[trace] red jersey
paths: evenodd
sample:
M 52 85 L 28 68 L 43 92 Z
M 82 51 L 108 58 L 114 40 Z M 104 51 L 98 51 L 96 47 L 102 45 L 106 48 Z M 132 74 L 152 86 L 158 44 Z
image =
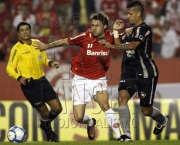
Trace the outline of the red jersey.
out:
M 73 45 L 77 45 L 80 46 L 80 52 L 77 56 L 72 59 L 71 64 L 71 70 L 73 73 L 86 78 L 93 79 L 97 79 L 105 76 L 106 73 L 110 65 L 111 55 L 110 57 L 110 52 L 111 50 L 105 47 L 98 43 L 99 40 L 101 39 L 105 39 L 111 44 L 113 44 L 114 38 L 113 40 L 113 36 L 110 31 L 106 31 L 104 34 L 104 37 L 100 38 L 93 37 L 92 33 L 88 31 L 89 32 L 84 32 L 69 38 L 68 39 L 69 44 Z

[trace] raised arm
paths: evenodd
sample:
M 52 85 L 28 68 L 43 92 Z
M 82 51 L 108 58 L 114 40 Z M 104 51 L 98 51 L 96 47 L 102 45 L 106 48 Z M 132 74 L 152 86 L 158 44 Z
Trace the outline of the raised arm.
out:
M 121 38 L 120 40 L 118 30 L 122 29 L 124 25 L 123 21 L 121 20 L 116 20 L 113 26 L 114 38 L 114 45 L 116 46 L 112 47 L 118 50 L 133 50 L 137 48 L 137 46 L 141 43 L 139 42 L 135 42 L 135 41 L 128 43 L 122 44 L 121 42 Z M 128 35 L 128 34 L 132 33 L 132 28 L 129 28 L 125 30 L 124 35 Z
M 137 48 L 137 46 L 141 43 L 138 41 L 133 41 L 129 43 L 122 44 L 121 42 L 121 38 L 120 40 L 118 30 L 122 29 L 124 27 L 124 23 L 123 21 L 118 19 L 119 20 L 116 20 L 113 26 L 114 40 L 114 45 L 109 44 L 106 40 L 100 40 L 99 43 L 106 46 L 108 48 L 110 48 L 120 50 L 133 50 Z M 123 34 L 124 35 L 130 35 L 132 32 L 132 27 L 130 28 L 126 28 L 126 29 Z
M 37 49 L 38 49 L 42 51 L 52 48 L 64 46 L 69 45 L 68 40 L 68 38 L 64 39 L 62 39 L 57 41 L 51 42 L 53 43 L 46 44 L 42 42 L 36 42 L 32 45 Z

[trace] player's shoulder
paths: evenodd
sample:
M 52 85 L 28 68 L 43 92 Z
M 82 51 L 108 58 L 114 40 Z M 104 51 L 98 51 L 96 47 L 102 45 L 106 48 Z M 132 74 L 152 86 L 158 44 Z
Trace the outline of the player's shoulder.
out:
M 31 39 L 33 43 L 34 42 L 39 42 L 41 40 L 35 39 Z
M 113 36 L 113 34 L 110 30 L 106 30 L 105 32 L 105 36 Z
M 75 40 L 73 39 L 81 38 L 87 36 L 87 32 L 83 32 L 79 33 L 73 36 L 69 37 L 70 40 Z
M 142 28 L 140 29 L 147 29 L 145 30 L 149 29 L 150 31 L 151 27 L 148 23 L 144 22 L 138 26 Z
M 22 42 L 18 41 L 12 48 L 11 50 L 17 49 L 21 47 L 22 47 Z

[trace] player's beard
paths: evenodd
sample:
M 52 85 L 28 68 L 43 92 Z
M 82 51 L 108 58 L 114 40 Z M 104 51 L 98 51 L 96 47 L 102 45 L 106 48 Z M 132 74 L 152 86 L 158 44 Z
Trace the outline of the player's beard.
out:
M 98 37 L 98 38 L 102 36 L 104 33 L 105 32 L 101 32 L 97 33 L 98 32 L 94 33 L 92 31 L 92 33 L 94 37 Z

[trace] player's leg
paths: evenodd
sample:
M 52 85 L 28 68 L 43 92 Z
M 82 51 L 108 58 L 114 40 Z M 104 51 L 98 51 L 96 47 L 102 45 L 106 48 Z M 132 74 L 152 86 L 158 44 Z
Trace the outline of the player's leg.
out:
M 74 117 L 77 122 L 82 124 L 86 124 L 87 126 L 87 131 L 88 137 L 91 141 L 92 140 L 95 138 L 95 128 L 96 120 L 94 118 L 90 118 L 86 113 L 85 115 L 85 109 L 86 105 L 84 104 L 80 104 L 82 105 L 74 105 L 73 108 Z
M 91 99 L 91 97 L 88 92 L 88 88 L 86 84 L 86 79 L 83 77 L 82 77 L 75 75 L 72 81 L 72 97 L 73 109 L 74 117 L 76 121 L 82 124 L 86 124 L 87 126 L 87 133 L 90 140 L 94 139 L 95 137 L 95 128 L 96 120 L 94 118 L 90 118 L 86 113 L 85 115 L 85 109 L 86 105 Z
M 49 111 L 46 105 L 45 104 L 45 103 L 41 97 L 41 86 L 38 81 L 32 81 L 30 82 L 25 85 L 21 85 L 21 88 L 25 96 L 32 106 L 34 108 L 35 108 L 40 115 L 41 117 L 40 122 L 40 126 L 43 131 L 44 129 L 44 131 L 46 135 L 48 143 L 50 140 L 51 142 L 51 137 L 52 131 L 49 118 Z
M 132 141 L 131 137 L 130 126 L 130 111 L 128 106 L 128 102 L 131 97 L 136 91 L 135 85 L 136 81 L 135 79 L 121 79 L 120 84 L 119 82 L 118 92 L 119 90 L 118 98 L 119 110 L 118 108 L 119 112 L 120 122 L 122 129 L 124 133 L 121 137 L 121 139 L 120 141 L 124 142 L 128 142 Z
M 139 86 L 140 90 L 139 88 L 140 91 L 138 92 L 141 100 L 140 102 L 142 113 L 143 111 L 144 116 L 148 116 L 150 117 L 157 122 L 157 125 L 154 130 L 153 133 L 156 134 L 156 135 L 161 133 L 163 129 L 167 124 L 169 119 L 169 116 L 167 115 L 162 115 L 162 112 L 161 114 L 160 110 L 153 106 L 154 95 L 158 78 L 156 76 L 155 78 L 141 79 L 140 82 L 141 85 Z
M 51 85 L 46 78 L 43 78 L 42 82 L 41 83 L 41 89 L 42 87 L 41 93 L 42 91 L 41 97 L 42 95 L 41 100 L 42 100 L 48 104 L 50 106 L 51 110 L 49 111 L 49 115 L 48 119 L 49 119 L 48 123 L 51 129 L 51 121 L 55 119 L 62 111 L 62 106 L 60 101 L 56 93 L 52 87 Z M 58 138 L 54 131 L 51 130 L 51 142 L 58 142 Z M 41 120 L 41 124 L 40 126 L 43 130 L 43 123 Z
M 37 80 L 30 79 L 29 88 L 32 92 L 34 94 L 33 98 L 36 99 L 36 103 L 37 102 L 35 107 L 38 112 L 40 113 L 41 117 L 40 127 L 45 133 L 47 137 L 48 142 L 58 142 L 58 139 L 56 134 L 52 131 L 51 124 L 52 119 L 54 119 L 62 110 L 62 108 L 59 100 L 56 94 L 48 80 L 44 77 L 41 78 Z M 51 108 L 52 111 L 50 112 L 45 104 L 45 102 L 48 103 Z
M 107 90 L 103 90 L 101 87 L 101 91 L 97 91 L 96 96 L 95 94 L 94 99 L 99 105 L 105 114 L 106 118 L 107 121 L 109 125 L 112 129 L 116 135 L 116 138 L 118 142 L 120 139 L 121 134 L 120 131 L 119 127 L 119 123 L 114 111 L 113 112 L 112 108 L 110 108 L 109 102 L 109 98 Z
M 51 121 L 55 119 L 62 111 L 62 106 L 60 101 L 57 97 L 56 99 L 54 99 L 50 101 L 49 101 L 46 103 L 50 106 L 51 110 L 50 113 L 49 118 Z

